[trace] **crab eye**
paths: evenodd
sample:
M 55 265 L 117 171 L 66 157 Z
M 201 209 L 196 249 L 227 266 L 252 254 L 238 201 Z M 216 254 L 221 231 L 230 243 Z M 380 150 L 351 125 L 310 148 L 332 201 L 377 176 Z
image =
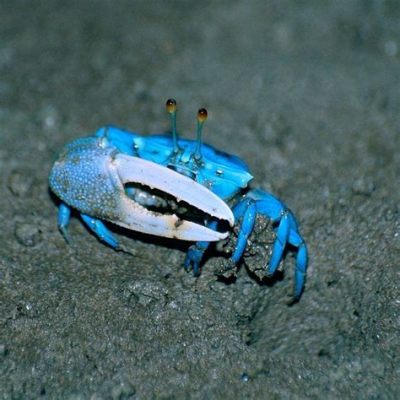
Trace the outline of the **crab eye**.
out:
M 178 153 L 179 150 L 178 139 L 177 131 L 176 126 L 176 120 L 177 104 L 175 99 L 171 98 L 167 100 L 166 105 L 166 109 L 169 114 L 170 114 L 171 120 L 171 127 L 173 139 L 173 149 L 174 153 Z
M 176 105 L 176 100 L 172 98 L 171 98 L 167 100 L 166 105 L 167 112 L 170 114 L 172 114 L 176 112 L 177 104 Z
M 196 160 L 200 160 L 201 158 L 201 153 L 202 133 L 203 125 L 207 118 L 208 114 L 206 108 L 202 108 L 198 110 L 197 117 L 197 134 L 196 147 L 193 155 Z
M 208 113 L 206 109 L 204 108 L 202 108 L 198 110 L 198 113 L 197 118 L 200 123 L 204 123 L 204 120 L 205 122 L 208 116 Z

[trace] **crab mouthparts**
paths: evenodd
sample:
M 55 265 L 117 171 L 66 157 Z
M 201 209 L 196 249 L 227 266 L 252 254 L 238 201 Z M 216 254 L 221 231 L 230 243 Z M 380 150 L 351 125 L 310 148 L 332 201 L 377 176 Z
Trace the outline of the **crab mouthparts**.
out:
M 234 217 L 230 208 L 223 200 L 205 187 L 189 178 L 163 166 L 147 160 L 118 153 L 111 163 L 123 185 L 132 183 L 155 189 L 175 198 L 177 203 L 183 201 L 193 208 L 220 220 L 227 221 L 232 227 L 234 223 Z M 123 217 L 117 224 L 138 231 L 154 235 L 191 241 L 217 241 L 228 237 L 228 232 L 218 232 L 199 224 L 185 219 L 175 214 L 163 214 L 146 208 L 125 195 L 122 199 L 120 212 Z

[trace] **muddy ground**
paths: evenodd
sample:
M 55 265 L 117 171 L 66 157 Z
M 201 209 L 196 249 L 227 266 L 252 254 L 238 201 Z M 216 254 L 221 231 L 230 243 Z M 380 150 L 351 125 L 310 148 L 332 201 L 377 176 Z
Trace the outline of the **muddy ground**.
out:
M 399 289 L 400 221 L 399 215 L 400 131 L 400 5 L 395 1 L 342 1 L 325 3 L 318 1 L 137 1 L 46 1 L 37 2 L 3 1 L 0 6 L 0 399 L 223 399 L 228 398 L 265 399 L 397 399 L 400 391 L 400 293 Z M 179 100 L 179 130 L 188 137 L 194 137 L 195 113 L 200 106 L 207 106 L 210 116 L 205 129 L 206 141 L 247 161 L 255 177 L 255 184 L 280 196 L 297 215 L 311 255 L 306 289 L 300 303 L 288 305 L 293 288 L 294 257 L 288 253 L 284 274 L 272 282 L 260 285 L 242 267 L 235 281 L 217 280 L 215 257 L 211 257 L 197 280 L 182 268 L 186 245 L 116 230 L 119 238 L 135 255 L 116 252 L 100 243 L 75 217 L 70 224 L 71 244 L 67 245 L 57 230 L 57 201 L 48 191 L 47 176 L 54 160 L 65 142 L 88 134 L 109 122 L 144 134 L 169 131 L 163 102 L 170 96 Z

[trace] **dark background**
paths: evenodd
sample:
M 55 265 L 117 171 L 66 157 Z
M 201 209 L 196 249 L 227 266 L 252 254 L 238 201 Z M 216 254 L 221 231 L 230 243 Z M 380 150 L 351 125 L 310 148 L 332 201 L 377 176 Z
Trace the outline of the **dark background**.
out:
M 400 302 L 398 258 L 400 254 L 399 184 L 400 82 L 400 7 L 398 1 L 242 1 L 39 1 L 1 1 L 0 12 L 0 398 L 96 399 L 267 398 L 275 399 L 336 398 L 393 399 L 399 398 Z M 179 101 L 179 128 L 188 137 L 194 137 L 195 113 L 200 106 L 207 106 L 210 117 L 205 129 L 206 141 L 247 161 L 258 185 L 280 196 L 297 215 L 310 250 L 310 265 L 306 290 L 300 302 L 291 307 L 286 304 L 292 292 L 294 259 L 288 255 L 283 279 L 270 286 L 259 286 L 242 268 L 236 282 L 229 285 L 216 280 L 212 258 L 197 280 L 181 268 L 185 253 L 173 243 L 161 246 L 136 234 L 119 236 L 137 255 L 117 253 L 97 241 L 75 217 L 70 224 L 72 243 L 67 245 L 56 228 L 56 201 L 49 193 L 47 179 L 51 165 L 64 144 L 109 122 L 144 134 L 169 130 L 163 102 L 170 96 Z

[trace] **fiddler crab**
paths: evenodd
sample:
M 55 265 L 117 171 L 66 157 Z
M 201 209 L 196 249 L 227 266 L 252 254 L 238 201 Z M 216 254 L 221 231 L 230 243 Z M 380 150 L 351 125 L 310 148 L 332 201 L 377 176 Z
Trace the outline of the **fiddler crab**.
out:
M 264 275 L 270 277 L 275 274 L 287 249 L 295 250 L 296 256 L 294 300 L 298 300 L 303 292 L 308 260 L 307 247 L 299 232 L 295 216 L 278 198 L 263 190 L 250 188 L 249 183 L 253 178 L 246 163 L 236 156 L 222 152 L 209 145 L 202 143 L 202 128 L 208 112 L 203 108 L 197 112 L 197 140 L 182 139 L 178 137 L 176 126 L 177 109 L 175 100 L 169 98 L 166 107 L 171 119 L 172 135 L 159 135 L 143 136 L 112 126 L 101 127 L 94 135 L 76 140 L 66 145 L 52 168 L 49 178 L 50 189 L 61 199 L 58 216 L 58 227 L 68 242 L 67 230 L 72 209 L 77 210 L 85 224 L 102 241 L 118 251 L 124 249 L 102 221 L 106 221 L 136 231 L 158 236 L 196 242 L 189 247 L 184 263 L 187 270 L 192 268 L 195 276 L 199 275 L 202 258 L 211 243 L 224 240 L 235 230 L 237 238 L 230 259 L 230 264 L 237 265 L 245 255 L 246 247 L 252 245 L 249 239 L 254 229 L 256 218 L 261 216 L 271 221 L 275 237 L 269 262 L 265 259 Z

